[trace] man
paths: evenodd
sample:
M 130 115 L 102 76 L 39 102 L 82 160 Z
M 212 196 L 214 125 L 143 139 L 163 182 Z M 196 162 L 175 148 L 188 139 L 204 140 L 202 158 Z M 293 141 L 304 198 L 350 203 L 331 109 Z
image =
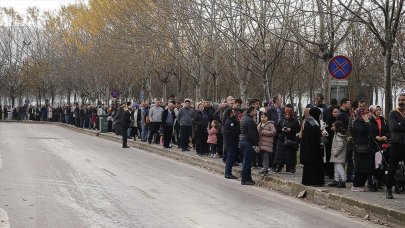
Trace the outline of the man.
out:
M 176 117 L 175 115 L 174 108 L 174 104 L 170 102 L 171 103 L 168 103 L 167 109 L 164 110 L 162 116 L 163 137 L 163 147 L 167 149 L 169 149 L 171 148 L 170 143 L 172 138 L 173 132 L 174 121 Z
M 141 141 L 146 142 L 148 139 L 148 135 L 149 131 L 148 127 L 149 123 L 146 122 L 146 118 L 149 114 L 149 103 L 145 102 L 142 107 L 141 110 L 141 129 L 142 127 Z
M 388 174 L 386 177 L 386 199 L 393 199 L 392 188 L 394 181 L 394 176 L 397 170 L 400 161 L 405 161 L 405 93 L 401 93 L 398 98 L 398 108 L 390 112 L 389 117 L 389 127 L 391 131 L 391 147 Z
M 182 142 L 181 145 L 182 151 L 189 151 L 189 139 L 192 134 L 192 123 L 193 113 L 194 113 L 191 107 L 191 100 L 187 99 L 186 99 L 184 103 L 184 107 L 179 110 L 178 119 L 180 126 L 180 137 Z
M 162 119 L 163 109 L 161 106 L 161 105 L 160 101 L 156 101 L 155 106 L 150 109 L 149 114 L 150 123 L 149 130 L 150 130 L 148 138 L 148 143 L 151 144 L 152 142 L 153 137 L 156 133 L 156 138 L 155 143 L 158 144 L 159 144 L 159 130 L 161 125 Z
M 338 117 L 337 115 L 337 120 L 342 121 L 344 126 L 345 130 L 348 131 L 350 116 L 351 116 L 350 111 L 351 105 L 350 100 L 346 98 L 342 98 L 340 102 L 340 109 Z
M 273 121 L 275 126 L 279 125 L 277 124 L 284 121 L 284 113 L 285 111 L 282 105 L 283 102 L 281 97 L 280 96 L 276 96 L 272 98 L 273 104 L 269 109 L 270 117 L 270 121 Z M 275 157 L 275 153 L 270 153 L 270 162 L 269 164 L 272 169 L 273 173 L 277 171 L 277 165 L 273 162 Z M 277 145 L 279 134 L 276 134 L 274 138 L 273 148 L 273 152 L 277 150 Z
M 227 142 L 226 151 L 227 156 L 225 167 L 225 178 L 228 179 L 236 179 L 238 178 L 233 175 L 232 174 L 232 167 L 235 161 L 235 158 L 236 150 L 238 150 L 238 146 L 240 129 L 239 124 L 234 114 L 234 111 L 232 110 L 229 118 L 227 118 L 224 129 L 224 133 L 223 133 L 225 137 Z
M 236 99 L 232 101 L 231 102 L 232 106 L 225 111 L 224 114 L 222 122 L 222 123 L 224 127 L 227 120 L 227 117 L 229 117 L 231 112 L 233 111 L 237 121 L 240 122 L 243 114 L 243 110 L 241 109 L 242 101 L 241 99 Z M 235 162 L 240 162 L 242 158 L 239 150 L 236 150 L 235 158 Z M 224 141 L 223 144 L 224 151 L 226 151 L 226 138 L 223 136 Z M 225 152 L 224 154 L 223 160 L 225 163 L 227 159 L 227 155 Z
M 253 106 L 247 108 L 246 115 L 242 119 L 240 125 L 240 140 L 239 145 L 242 151 L 243 157 L 243 163 L 241 183 L 243 185 L 253 185 L 256 183 L 252 179 L 251 175 L 252 157 L 255 152 L 256 148 L 259 144 L 259 134 L 255 123 L 253 119 L 257 112 L 257 111 Z
M 213 119 L 213 115 L 215 111 L 215 110 L 212 106 L 210 101 L 209 100 L 205 100 L 207 101 L 204 101 L 204 110 L 206 111 L 208 118 L 208 122 L 211 123 Z
M 256 110 L 257 111 L 255 116 L 253 118 L 257 126 L 260 122 L 260 117 L 261 113 L 259 110 L 259 108 L 260 104 L 258 99 L 252 99 L 248 101 L 248 106 L 254 107 Z M 262 154 L 258 153 L 254 153 L 253 156 L 253 167 L 257 168 L 259 167 L 263 167 L 263 165 Z
M 134 133 L 133 131 L 134 141 L 136 141 L 136 140 L 137 135 L 140 140 L 141 138 L 142 131 L 141 124 L 141 111 L 140 106 L 142 109 L 143 105 L 142 103 L 139 107 L 138 103 L 137 106 L 136 104 L 132 113 L 131 117 L 133 121 Z
M 320 109 L 322 113 L 327 109 L 327 105 L 325 104 L 323 104 L 324 97 L 323 94 L 320 93 L 316 95 L 315 102 L 313 104 L 309 104 L 305 107 L 308 108 L 316 107 Z
M 174 108 L 175 116 L 176 116 L 174 126 L 173 143 L 173 144 L 177 144 L 178 148 L 181 148 L 180 137 L 180 126 L 177 116 L 178 118 L 179 111 L 182 106 L 180 101 L 179 100 L 176 104 L 176 107 Z
M 131 121 L 130 117 L 131 119 L 129 108 L 125 103 L 123 106 L 123 110 L 121 114 L 121 128 L 122 140 L 123 144 L 122 148 L 129 148 L 129 146 L 127 146 L 127 140 L 128 136 L 127 131 L 130 126 Z
M 248 103 L 248 106 L 254 106 L 252 107 L 256 108 L 257 112 L 256 117 L 255 115 L 254 120 L 257 126 L 258 123 L 260 123 L 260 113 L 263 111 L 260 111 L 260 103 L 258 99 L 250 99 Z

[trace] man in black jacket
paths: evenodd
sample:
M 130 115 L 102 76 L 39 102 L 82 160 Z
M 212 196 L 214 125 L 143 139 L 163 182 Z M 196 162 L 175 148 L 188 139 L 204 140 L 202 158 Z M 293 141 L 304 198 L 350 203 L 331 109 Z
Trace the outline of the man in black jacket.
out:
M 246 111 L 246 115 L 242 119 L 240 125 L 241 134 L 240 135 L 240 140 L 239 144 L 242 151 L 243 157 L 243 163 L 242 174 L 241 185 L 253 185 L 256 183 L 252 179 L 251 174 L 251 170 L 253 153 L 255 153 L 256 148 L 259 144 L 259 134 L 255 123 L 253 119 L 257 111 L 255 107 L 251 106 Z
M 225 168 L 225 178 L 230 179 L 236 179 L 238 178 L 232 175 L 232 167 L 235 161 L 235 156 L 236 152 L 238 149 L 239 136 L 240 130 L 239 124 L 237 120 L 233 110 L 232 110 L 229 117 L 227 119 L 224 127 L 224 131 L 223 133 L 225 137 L 227 142 L 226 149 L 227 156 Z
M 123 143 L 123 148 L 129 148 L 129 146 L 127 146 L 128 130 L 129 126 L 130 128 L 131 118 L 129 108 L 130 103 L 128 101 L 127 105 L 124 106 L 123 109 L 121 116 L 121 122 L 120 120 L 121 126 L 121 131 Z
M 174 121 L 176 117 L 174 111 L 174 104 L 170 102 L 171 103 L 168 103 L 167 109 L 164 110 L 162 114 L 162 118 L 163 138 L 163 142 L 164 140 L 163 146 L 164 148 L 169 149 L 171 148 L 170 143 L 172 138 L 173 132 Z
M 405 161 L 405 101 L 405 93 L 401 93 L 398 98 L 398 103 L 399 107 L 395 110 L 391 111 L 389 115 L 389 127 L 391 131 L 391 147 L 388 174 L 386 178 L 386 199 L 393 199 L 392 188 L 394 181 L 394 176 L 397 170 L 400 161 Z

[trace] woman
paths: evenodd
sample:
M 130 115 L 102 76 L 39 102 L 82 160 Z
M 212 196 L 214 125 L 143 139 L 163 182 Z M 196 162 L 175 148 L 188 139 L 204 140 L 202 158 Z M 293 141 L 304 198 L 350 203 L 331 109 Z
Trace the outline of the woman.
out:
M 296 155 L 298 148 L 298 140 L 296 135 L 300 132 L 300 125 L 297 119 L 293 115 L 293 108 L 291 104 L 287 104 L 285 108 L 284 121 L 281 121 L 277 124 L 276 128 L 279 135 L 277 143 L 277 147 L 275 157 L 275 161 L 274 161 L 277 166 L 276 172 L 281 172 L 282 168 L 286 165 L 286 172 L 295 173 L 296 169 L 295 170 L 296 164 Z
M 351 190 L 355 192 L 363 192 L 369 190 L 365 188 L 365 184 L 367 180 L 369 175 L 373 172 L 374 160 L 374 154 L 370 148 L 371 143 L 370 136 L 370 114 L 364 108 L 359 108 L 356 112 L 355 116 L 355 120 L 353 122 L 353 142 L 354 146 L 353 150 L 354 154 L 354 174 L 355 172 L 353 183 Z
M 390 134 L 389 128 L 385 120 L 381 115 L 381 107 L 374 105 L 369 108 L 371 116 L 370 121 L 370 135 L 371 139 L 370 146 L 371 151 L 374 153 L 374 157 L 384 146 L 382 145 L 386 144 Z M 378 167 L 373 167 L 375 168 L 372 175 L 370 175 L 368 179 L 369 187 L 372 191 L 377 191 L 378 187 L 380 187 L 383 180 L 384 174 L 384 170 Z M 383 155 L 388 162 L 388 153 L 384 153 Z
M 262 113 L 260 116 L 260 122 L 257 127 L 259 135 L 259 151 L 262 156 L 263 166 L 263 174 L 267 174 L 268 173 L 269 165 L 270 153 L 273 153 L 273 143 L 274 137 L 276 134 L 276 130 L 273 121 L 269 121 L 269 117 L 266 113 Z
M 302 184 L 310 186 L 323 186 L 324 184 L 323 159 L 324 153 L 321 147 L 321 137 L 322 137 L 320 125 L 320 120 L 321 110 L 315 107 L 310 109 L 309 114 L 306 120 L 302 136 L 301 146 L 300 153 L 300 161 L 303 166 Z
M 204 109 L 204 104 L 200 101 L 197 105 L 197 110 L 193 118 L 193 124 L 195 127 L 195 142 L 196 146 L 197 156 L 202 156 L 208 154 L 208 142 L 207 144 L 208 134 L 207 130 L 208 124 L 208 116 L 205 110 Z

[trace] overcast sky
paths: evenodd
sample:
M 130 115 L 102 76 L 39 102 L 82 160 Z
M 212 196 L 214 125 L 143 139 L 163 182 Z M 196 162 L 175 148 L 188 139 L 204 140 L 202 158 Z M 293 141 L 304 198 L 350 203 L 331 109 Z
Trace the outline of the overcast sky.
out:
M 42 10 L 55 10 L 59 9 L 62 5 L 66 5 L 78 2 L 78 0 L 0 0 L 0 7 L 12 7 L 21 13 L 25 13 L 27 8 L 34 6 L 35 6 Z

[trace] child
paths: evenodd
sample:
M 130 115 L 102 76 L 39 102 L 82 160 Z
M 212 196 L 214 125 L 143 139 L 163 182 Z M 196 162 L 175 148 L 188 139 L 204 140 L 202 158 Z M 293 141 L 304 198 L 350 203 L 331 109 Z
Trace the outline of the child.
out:
M 264 175 L 268 173 L 269 165 L 269 157 L 273 150 L 274 137 L 276 134 L 276 128 L 275 130 L 274 122 L 270 121 L 269 122 L 269 118 L 266 113 L 262 113 L 260 116 L 260 122 L 257 127 L 259 135 L 259 151 L 262 155 L 263 165 L 263 169 L 260 174 L 264 174 Z
M 210 158 L 217 158 L 216 152 L 217 140 L 217 135 L 218 129 L 217 131 L 218 123 L 216 120 L 213 120 L 208 130 L 208 138 L 207 142 L 209 145 L 210 150 L 211 154 Z
M 347 135 L 344 135 L 345 129 L 344 131 L 344 126 L 342 121 L 336 121 L 333 126 L 332 130 L 334 130 L 335 134 L 333 138 L 332 145 L 330 162 L 334 164 L 334 182 L 328 185 L 330 187 L 345 188 L 346 179 L 347 177 L 345 169 L 346 156 L 347 142 Z

